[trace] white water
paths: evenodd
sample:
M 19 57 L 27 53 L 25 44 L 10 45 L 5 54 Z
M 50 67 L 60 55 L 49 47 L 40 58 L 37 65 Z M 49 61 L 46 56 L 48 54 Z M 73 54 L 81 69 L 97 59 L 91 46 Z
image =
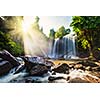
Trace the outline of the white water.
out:
M 50 55 L 48 56 L 51 58 L 59 58 L 72 59 L 76 58 L 76 44 L 75 43 L 76 35 L 72 33 L 69 34 L 60 39 L 59 38 L 55 39 L 55 41 L 53 47 L 51 47 L 51 51 L 52 50 Z

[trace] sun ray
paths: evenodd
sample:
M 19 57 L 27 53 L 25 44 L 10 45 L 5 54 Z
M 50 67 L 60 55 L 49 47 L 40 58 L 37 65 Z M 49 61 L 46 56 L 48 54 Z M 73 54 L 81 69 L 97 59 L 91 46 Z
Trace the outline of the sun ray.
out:
M 43 34 L 44 33 L 42 33 L 36 28 L 37 29 L 33 28 L 35 20 L 35 17 L 31 16 L 33 17 L 29 16 L 24 16 L 22 24 L 22 30 L 23 28 L 22 36 L 23 34 L 22 38 L 23 36 L 24 48 L 25 54 L 28 55 L 34 56 L 41 55 L 41 54 L 46 56 L 47 41 L 46 40 Z

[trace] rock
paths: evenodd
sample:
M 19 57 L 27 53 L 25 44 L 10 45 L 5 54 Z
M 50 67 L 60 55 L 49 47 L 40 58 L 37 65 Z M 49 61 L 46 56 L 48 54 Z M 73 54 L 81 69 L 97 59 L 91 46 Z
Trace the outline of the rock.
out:
M 76 70 L 76 69 L 72 71 L 68 76 L 69 78 L 68 79 L 68 83 L 100 83 L 100 81 L 99 77 L 93 75 L 85 71 L 81 70 Z
M 81 61 L 76 64 L 82 64 L 84 66 L 88 66 L 95 67 L 99 65 L 95 64 L 95 62 L 87 60 L 83 60 L 85 61 Z
M 3 61 L 2 57 L 1 59 L 0 57 L 0 62 Z
M 57 72 L 58 73 L 62 73 L 66 74 L 67 73 L 68 75 L 69 70 L 69 66 L 65 63 L 62 64 L 58 66 L 58 67 L 53 69 L 53 71 Z
M 100 66 L 92 68 L 93 71 L 95 71 L 99 72 L 100 70 Z
M 36 57 L 38 56 L 35 57 L 23 56 L 21 58 L 26 61 L 33 63 L 41 63 L 39 64 L 44 63 L 45 63 L 45 59 L 42 57 Z
M 2 59 L 10 62 L 13 66 L 14 67 L 20 65 L 20 64 L 16 59 L 15 57 L 11 55 L 8 51 L 4 50 L 2 51 L 0 51 L 0 58 L 2 58 Z
M 24 59 L 25 65 L 23 66 L 25 66 L 27 71 L 29 72 L 34 66 L 38 65 L 38 63 L 34 62 L 29 59 L 29 57 L 22 57 L 23 61 Z
M 69 66 L 71 68 L 75 68 L 73 67 L 77 64 L 75 63 L 70 63 Z
M 82 69 L 83 67 L 83 65 L 81 64 L 77 64 L 73 67 L 77 69 Z
M 40 70 L 42 70 L 42 69 L 43 68 L 39 66 L 43 66 L 44 70 L 47 69 L 47 70 L 51 70 L 51 65 L 52 63 L 48 61 L 48 62 L 45 63 L 45 61 L 41 62 L 43 61 L 38 61 L 38 62 L 34 60 L 31 60 L 35 57 L 23 57 L 24 63 L 25 61 L 25 66 L 27 71 L 30 72 L 31 69 L 31 71 L 36 68 L 38 71 L 39 69 L 37 69 L 37 67 L 38 65 L 41 69 Z M 44 68 L 44 66 L 45 66 L 45 67 Z
M 63 77 L 59 77 L 61 76 L 57 77 L 50 76 L 48 79 L 50 81 L 58 80 L 62 79 L 66 79 Z
M 90 71 L 92 71 L 92 68 L 89 66 L 85 68 L 85 70 Z
M 98 77 L 94 76 L 87 75 L 83 77 L 85 78 L 84 79 L 90 82 L 91 83 L 100 83 L 100 79 Z
M 49 70 L 47 67 L 41 64 L 40 64 L 38 65 L 37 65 L 33 67 L 31 67 L 33 68 L 29 71 L 30 75 L 35 76 L 41 76 L 48 72 Z
M 52 75 L 56 75 L 56 71 L 55 73 L 53 70 Z
M 12 68 L 14 66 L 10 65 L 12 64 L 7 61 L 1 61 L 0 64 L 0 76 L 3 75 L 7 74 Z
M 45 61 L 46 66 L 51 66 L 49 67 L 54 66 L 54 63 L 52 61 L 46 60 Z
M 19 73 L 20 72 L 25 69 L 25 66 L 23 65 L 21 65 L 17 67 L 14 73 L 15 74 Z
M 75 78 L 74 78 L 68 81 L 68 83 L 91 83 L 89 81 L 81 79 L 82 78 L 77 77 Z

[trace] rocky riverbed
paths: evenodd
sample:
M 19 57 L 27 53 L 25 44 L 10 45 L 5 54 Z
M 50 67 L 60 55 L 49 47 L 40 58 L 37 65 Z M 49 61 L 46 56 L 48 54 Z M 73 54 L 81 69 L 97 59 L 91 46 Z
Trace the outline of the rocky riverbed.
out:
M 5 50 L 0 52 L 0 83 L 100 83 L 100 62 L 95 60 L 95 61 L 90 60 L 86 59 L 82 59 L 66 60 L 59 60 L 49 59 L 41 57 L 31 57 L 27 56 L 15 57 L 8 52 L 8 51 Z

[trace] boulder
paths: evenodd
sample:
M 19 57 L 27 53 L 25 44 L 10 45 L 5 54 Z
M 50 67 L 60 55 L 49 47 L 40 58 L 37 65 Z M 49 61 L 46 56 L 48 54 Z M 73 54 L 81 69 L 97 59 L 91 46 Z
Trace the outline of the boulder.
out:
M 70 83 L 91 83 L 89 81 L 82 79 L 78 77 L 71 79 L 67 82 Z
M 31 67 L 33 68 L 29 71 L 30 75 L 35 76 L 41 76 L 48 72 L 49 70 L 47 67 L 41 64 L 40 64 L 38 65 L 37 65 L 33 67 Z
M 11 63 L 7 61 L 1 61 L 0 64 L 0 76 L 7 74 L 12 68 L 13 67 Z
M 45 65 L 49 67 L 54 66 L 54 63 L 52 61 L 46 60 L 45 61 Z
M 84 66 L 89 66 L 94 67 L 98 66 L 94 61 L 86 60 L 82 61 L 81 61 L 76 64 L 82 64 Z
M 83 69 L 83 65 L 81 64 L 76 64 L 74 67 L 74 68 L 79 69 Z
M 15 74 L 16 74 L 24 70 L 25 68 L 25 66 L 23 65 L 21 65 L 17 67 L 14 73 Z
M 38 63 L 33 61 L 32 58 L 30 61 L 29 57 L 22 57 L 23 61 L 24 59 L 25 64 L 26 65 L 24 65 L 27 71 L 29 72 L 34 66 L 38 65 Z
M 58 66 L 58 67 L 53 69 L 53 71 L 58 72 L 56 73 L 61 73 L 68 74 L 69 72 L 69 66 L 65 63 L 62 64 Z
M 50 70 L 52 65 L 52 62 L 49 61 L 43 61 L 43 60 L 41 60 L 39 61 L 39 60 L 37 61 L 37 60 L 35 60 L 36 58 L 33 57 L 22 57 L 25 63 L 26 70 L 29 72 L 34 67 L 35 68 L 36 66 L 45 66 L 47 69 Z M 34 59 L 33 58 L 34 58 Z M 33 59 L 33 60 L 32 59 Z
M 4 50 L 2 51 L 0 51 L 0 58 L 2 58 L 2 59 L 10 62 L 13 66 L 14 67 L 20 65 L 20 64 L 16 59 L 15 57 L 11 55 L 8 51 Z
M 50 76 L 48 79 L 50 81 L 58 80 L 62 79 L 66 79 L 65 78 L 61 76 L 57 77 Z
M 35 56 L 37 57 L 25 56 L 21 56 L 22 59 L 29 62 L 34 63 L 41 63 L 39 64 L 44 63 L 45 63 L 45 59 L 43 57 L 39 57 Z
M 92 67 L 88 66 L 84 69 L 88 71 L 92 71 Z
M 94 71 L 100 72 L 100 66 L 92 68 L 93 72 Z

